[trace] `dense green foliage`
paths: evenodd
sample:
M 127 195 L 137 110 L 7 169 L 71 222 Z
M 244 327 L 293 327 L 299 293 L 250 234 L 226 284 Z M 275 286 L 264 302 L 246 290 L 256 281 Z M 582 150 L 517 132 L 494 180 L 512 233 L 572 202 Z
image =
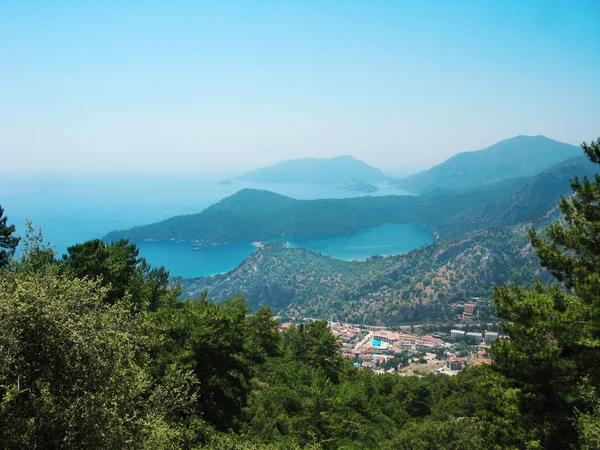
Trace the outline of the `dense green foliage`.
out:
M 511 225 L 552 208 L 563 194 L 570 192 L 569 177 L 592 173 L 588 164 L 581 160 L 573 160 L 554 167 L 530 179 L 517 178 L 467 191 L 438 190 L 421 196 L 391 196 L 338 199 L 298 200 L 265 191 L 244 189 L 197 214 L 174 217 L 154 224 L 109 233 L 103 240 L 112 241 L 124 238 L 140 241 L 147 239 L 168 240 L 172 239 L 199 240 L 207 247 L 239 241 L 260 241 L 286 236 L 341 235 L 354 233 L 361 229 L 377 226 L 386 223 L 398 223 L 427 226 L 437 231 L 442 240 L 461 237 L 470 232 L 497 226 Z
M 4 210 L 0 205 L 0 268 L 6 265 L 10 259 L 12 257 L 19 242 L 19 237 L 14 236 L 15 230 L 15 225 L 7 225 L 8 218 L 4 215 Z
M 546 227 L 544 237 L 534 230 L 530 232 L 531 240 L 542 263 L 561 283 L 545 289 L 540 284 L 533 290 L 525 291 L 517 286 L 497 288 L 494 294 L 498 315 L 504 319 L 503 327 L 511 338 L 510 342 L 501 342 L 494 346 L 493 353 L 496 358 L 495 369 L 506 377 L 518 392 L 520 408 L 520 419 L 531 431 L 531 445 L 536 443 L 544 448 L 600 448 L 600 399 L 598 390 L 600 386 L 600 249 L 598 242 L 600 231 L 600 174 L 590 179 L 574 179 L 572 185 L 575 196 L 561 200 L 560 208 L 565 220 Z M 588 145 L 582 147 L 591 161 L 600 165 L 600 139 Z
M 240 296 L 216 305 L 204 297 L 182 303 L 175 299 L 176 292 L 161 289 L 158 302 L 148 302 L 148 292 L 136 284 L 152 285 L 153 280 L 135 278 L 143 261 L 130 257 L 136 253 L 126 242 L 103 246 L 94 241 L 72 248 L 63 261 L 51 260 L 43 267 L 21 269 L 19 265 L 0 273 L 0 448 L 210 448 L 215 449 L 280 448 L 482 448 L 484 426 L 457 419 L 475 412 L 485 404 L 456 400 L 456 396 L 472 396 L 473 383 L 482 375 L 478 371 L 453 378 L 431 376 L 422 380 L 360 372 L 340 356 L 339 346 L 324 322 L 314 322 L 280 333 L 271 311 L 265 307 L 249 317 L 247 305 Z M 122 291 L 106 280 L 115 264 L 130 275 Z
M 257 169 L 238 176 L 237 179 L 258 182 L 287 182 L 333 184 L 340 184 L 349 178 L 353 178 L 372 183 L 390 180 L 388 176 L 384 175 L 380 170 L 354 158 L 346 155 L 328 159 L 306 158 L 282 161 L 267 167 Z
M 115 448 L 132 447 L 138 439 L 149 441 L 167 425 L 165 412 L 172 408 L 185 408 L 194 397 L 185 379 L 169 384 L 169 379 L 157 385 L 143 369 L 148 362 L 146 338 L 136 320 L 122 307 L 106 303 L 107 289 L 100 287 L 98 282 L 76 279 L 60 274 L 4 274 L 0 283 L 0 418 L 0 445 L 4 448 Z
M 504 422 L 515 407 L 511 398 L 498 389 L 502 382 L 486 369 L 471 370 L 455 377 L 430 376 L 420 379 L 360 372 L 340 356 L 338 344 L 324 322 L 314 322 L 279 333 L 271 311 L 264 307 L 251 317 L 241 296 L 216 305 L 204 298 L 179 303 L 166 291 L 156 311 L 131 309 L 131 305 L 148 305 L 147 301 L 132 299 L 132 289 L 121 300 L 110 297 L 111 286 L 103 285 L 102 277 L 74 277 L 75 267 L 54 261 L 38 273 L 16 270 L 0 274 L 0 448 L 205 448 L 216 449 L 321 448 L 392 449 L 396 448 L 475 449 L 490 447 L 505 435 Z M 135 269 L 135 263 L 121 253 L 121 262 Z M 489 382 L 496 388 L 492 397 L 486 394 Z
M 63 255 L 63 261 L 74 276 L 79 278 L 88 277 L 99 279 L 108 289 L 106 301 L 114 304 L 117 300 L 126 298 L 133 302 L 131 306 L 138 310 L 148 309 L 153 311 L 157 309 L 167 292 L 169 273 L 163 268 L 152 268 L 143 258 L 139 258 L 139 251 L 136 246 L 125 240 L 107 244 L 100 240 L 94 240 L 68 247 L 66 255 Z
M 531 231 L 530 240 L 542 263 L 561 283 L 525 290 L 514 283 L 494 289 L 494 300 L 504 330 L 511 338 L 492 345 L 493 364 L 469 368 L 452 377 L 430 374 L 420 378 L 360 371 L 341 355 L 339 345 L 323 320 L 297 325 L 281 332 L 270 308 L 263 306 L 252 315 L 243 297 L 237 296 L 216 304 L 206 296 L 178 302 L 179 289 L 168 289 L 165 269 L 151 269 L 126 240 L 110 244 L 95 240 L 71 247 L 60 261 L 36 234 L 26 236 L 26 250 L 20 262 L 13 261 L 0 269 L 0 449 L 57 448 L 182 449 L 468 449 L 600 449 L 600 247 L 597 241 L 600 229 L 600 176 L 573 181 L 574 196 L 560 201 L 563 218 L 540 233 Z M 520 239 L 516 229 L 499 229 L 477 234 L 451 245 L 430 247 L 434 260 L 424 257 L 423 268 L 436 260 L 481 266 L 503 255 L 485 255 L 485 248 Z M 600 165 L 600 140 L 583 147 L 590 159 Z M 540 226 L 556 217 L 550 214 L 535 224 Z M 474 243 L 481 246 L 474 253 L 463 253 Z M 377 259 L 369 263 L 385 266 L 389 261 Z M 387 273 L 388 284 L 394 285 L 393 271 Z
M 426 192 L 436 188 L 469 189 L 510 178 L 515 177 L 531 176 L 542 171 L 559 162 L 580 155 L 580 150 L 575 146 L 555 141 L 543 136 L 519 136 L 497 143 L 483 150 L 459 153 L 438 165 L 424 171 L 397 181 L 396 185 L 401 188 L 416 193 Z

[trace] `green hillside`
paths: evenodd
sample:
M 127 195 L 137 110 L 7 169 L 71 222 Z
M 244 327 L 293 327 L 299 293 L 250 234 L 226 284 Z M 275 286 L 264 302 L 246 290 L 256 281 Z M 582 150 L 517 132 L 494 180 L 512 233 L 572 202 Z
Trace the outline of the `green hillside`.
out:
M 392 179 L 385 175 L 378 169 L 371 166 L 348 155 L 328 159 L 306 158 L 282 161 L 267 167 L 257 169 L 238 176 L 239 180 L 259 182 L 292 182 L 307 183 L 340 184 L 350 178 L 361 180 L 368 183 L 373 183 L 387 181 Z
M 338 260 L 304 249 L 286 248 L 280 243 L 274 243 L 256 251 L 233 271 L 210 277 L 191 279 L 175 278 L 181 285 L 185 296 L 196 297 L 206 290 L 213 300 L 221 301 L 231 297 L 235 293 L 242 293 L 253 308 L 267 305 L 289 316 L 325 318 L 344 322 L 392 325 L 416 321 L 440 321 L 452 318 L 450 303 L 472 296 L 490 297 L 493 284 L 516 282 L 529 287 L 541 274 L 539 263 L 531 250 L 525 227 L 496 228 L 480 232 L 449 244 L 439 243 L 401 255 L 390 257 L 375 257 L 363 262 Z
M 570 158 L 580 156 L 581 152 L 579 147 L 553 140 L 543 136 L 518 136 L 497 143 L 483 150 L 459 153 L 440 164 L 432 168 L 400 180 L 396 183 L 397 187 L 416 193 L 426 192 L 437 187 L 457 189 L 468 189 L 513 177 L 532 176 L 560 162 Z

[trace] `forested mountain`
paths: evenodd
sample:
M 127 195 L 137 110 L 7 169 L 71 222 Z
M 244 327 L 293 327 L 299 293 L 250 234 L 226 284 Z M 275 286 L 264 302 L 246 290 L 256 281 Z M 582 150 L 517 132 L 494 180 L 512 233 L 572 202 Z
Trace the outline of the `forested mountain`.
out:
M 410 192 L 417 193 L 425 192 L 438 187 L 456 189 L 468 189 L 514 177 L 532 176 L 560 162 L 570 158 L 580 156 L 581 152 L 579 147 L 557 141 L 541 136 L 518 136 L 497 143 L 483 150 L 473 151 L 460 153 L 432 168 L 397 181 L 395 185 Z
M 368 183 L 373 183 L 387 181 L 391 179 L 379 170 L 367 164 L 348 155 L 328 159 L 306 158 L 282 161 L 267 167 L 257 169 L 238 176 L 239 180 L 259 182 L 291 182 L 306 183 L 339 184 L 350 178 L 361 180 Z
M 213 300 L 222 301 L 236 293 L 242 293 L 253 308 L 267 305 L 289 316 L 326 318 L 337 321 L 385 325 L 396 325 L 408 322 L 440 321 L 452 318 L 450 303 L 474 296 L 489 296 L 493 285 L 511 282 L 530 287 L 536 279 L 548 277 L 542 271 L 529 243 L 526 229 L 531 223 L 514 227 L 489 229 L 450 243 L 438 243 L 397 256 L 375 257 L 363 262 L 338 260 L 305 249 L 287 248 L 281 243 L 273 243 L 257 250 L 234 270 L 220 275 L 190 279 L 176 278 L 172 280 L 181 284 L 183 295 L 194 298 L 206 290 Z M 551 216 L 538 219 L 536 226 L 547 222 Z
M 561 195 L 569 192 L 569 178 L 593 173 L 592 167 L 582 158 L 576 158 L 557 165 L 531 178 L 514 178 L 469 190 L 436 189 L 421 196 L 390 196 L 338 199 L 298 200 L 266 191 L 245 189 L 211 206 L 199 214 L 177 216 L 158 223 L 110 233 L 103 239 L 108 242 L 128 237 L 131 241 L 180 239 L 202 241 L 206 247 L 240 241 L 260 241 L 286 236 L 340 235 L 355 233 L 361 229 L 380 225 L 384 223 L 396 223 L 427 226 L 438 232 L 442 239 L 457 238 L 469 232 L 494 226 L 511 225 L 547 210 L 558 201 Z

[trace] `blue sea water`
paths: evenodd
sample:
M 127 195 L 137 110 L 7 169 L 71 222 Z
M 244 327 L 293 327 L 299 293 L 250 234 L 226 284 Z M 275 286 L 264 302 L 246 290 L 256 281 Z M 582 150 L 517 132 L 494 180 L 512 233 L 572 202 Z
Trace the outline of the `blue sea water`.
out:
M 11 223 L 16 225 L 18 234 L 23 235 L 26 218 L 43 227 L 45 237 L 61 256 L 68 246 L 91 239 L 100 238 L 110 231 L 156 222 L 176 215 L 196 213 L 243 188 L 265 189 L 299 199 L 340 198 L 365 195 L 357 192 L 350 192 L 330 186 L 296 183 L 259 183 L 237 182 L 227 185 L 217 183 L 228 176 L 176 175 L 152 174 L 141 175 L 119 174 L 106 175 L 92 174 L 79 175 L 51 174 L 3 174 L 0 178 L 0 202 Z M 300 238 L 287 239 L 292 246 L 307 248 L 340 259 L 364 259 L 374 255 L 403 253 L 433 241 L 432 231 L 421 227 L 388 224 L 347 236 Z M 211 275 L 233 269 L 256 249 L 248 242 L 215 247 L 203 252 L 192 252 L 189 243 L 167 242 L 149 242 L 139 244 L 141 255 L 154 265 L 163 265 L 175 276 L 193 277 Z M 390 186 L 380 185 L 375 195 L 403 194 Z
M 384 224 L 380 226 L 362 230 L 355 234 L 340 236 L 297 237 L 285 239 L 292 247 L 305 248 L 343 260 L 362 260 L 375 255 L 390 255 L 403 254 L 432 242 L 433 236 L 432 230 L 424 227 L 398 224 Z

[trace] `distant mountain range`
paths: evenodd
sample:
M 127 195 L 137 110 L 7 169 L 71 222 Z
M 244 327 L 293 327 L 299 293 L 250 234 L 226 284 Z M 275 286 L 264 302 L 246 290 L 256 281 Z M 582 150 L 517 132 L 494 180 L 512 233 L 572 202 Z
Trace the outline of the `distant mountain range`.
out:
M 337 199 L 299 200 L 262 190 L 244 189 L 196 214 L 177 216 L 157 223 L 109 233 L 104 239 L 110 241 L 126 237 L 135 242 L 147 240 L 199 240 L 207 247 L 242 241 L 261 241 L 287 236 L 343 235 L 387 223 L 396 223 L 427 226 L 437 231 L 442 239 L 457 238 L 465 233 L 494 226 L 510 225 L 546 211 L 556 205 L 560 196 L 570 192 L 569 180 L 574 177 L 592 174 L 595 168 L 583 156 L 560 163 L 533 177 L 512 178 L 467 190 L 436 189 L 420 196 L 389 196 Z
M 451 320 L 454 315 L 450 304 L 470 296 L 489 296 L 492 285 L 512 281 L 528 287 L 534 280 L 549 278 L 540 266 L 527 237 L 527 230 L 532 226 L 540 228 L 558 219 L 560 214 L 556 207 L 560 197 L 571 194 L 570 181 L 575 177 L 591 176 L 598 172 L 598 166 L 589 162 L 578 148 L 542 137 L 522 137 L 504 141 L 484 150 L 457 155 L 433 169 L 399 181 L 401 188 L 419 191 L 421 195 L 397 195 L 340 199 L 298 200 L 267 191 L 244 189 L 197 214 L 175 217 L 157 223 L 109 233 L 105 241 L 128 238 L 134 241 L 181 239 L 202 241 L 206 247 L 240 241 L 266 241 L 284 236 L 341 235 L 386 223 L 398 223 L 427 226 L 436 231 L 439 238 L 433 244 L 402 255 L 371 258 L 364 262 L 338 260 L 303 249 L 285 248 L 281 242 L 271 242 L 258 249 L 235 269 L 221 275 L 191 279 L 175 278 L 181 284 L 184 295 L 194 297 L 206 290 L 215 302 L 241 292 L 254 309 L 266 303 L 286 316 L 328 318 L 342 321 L 392 325 L 409 322 Z M 361 182 L 352 179 L 350 185 L 361 186 Z
M 483 150 L 459 153 L 438 165 L 427 170 L 399 180 L 393 184 L 400 188 L 418 194 L 435 188 L 466 189 L 472 188 L 514 177 L 532 176 L 562 161 L 581 155 L 581 148 L 553 140 L 543 136 L 518 136 L 497 143 Z
M 387 176 L 382 171 L 352 157 L 347 155 L 328 159 L 306 158 L 281 161 L 275 164 L 248 172 L 237 177 L 238 180 L 257 182 L 293 182 L 327 184 L 340 184 L 345 182 L 349 179 L 359 180 L 366 183 L 374 183 L 388 181 L 392 178 Z

